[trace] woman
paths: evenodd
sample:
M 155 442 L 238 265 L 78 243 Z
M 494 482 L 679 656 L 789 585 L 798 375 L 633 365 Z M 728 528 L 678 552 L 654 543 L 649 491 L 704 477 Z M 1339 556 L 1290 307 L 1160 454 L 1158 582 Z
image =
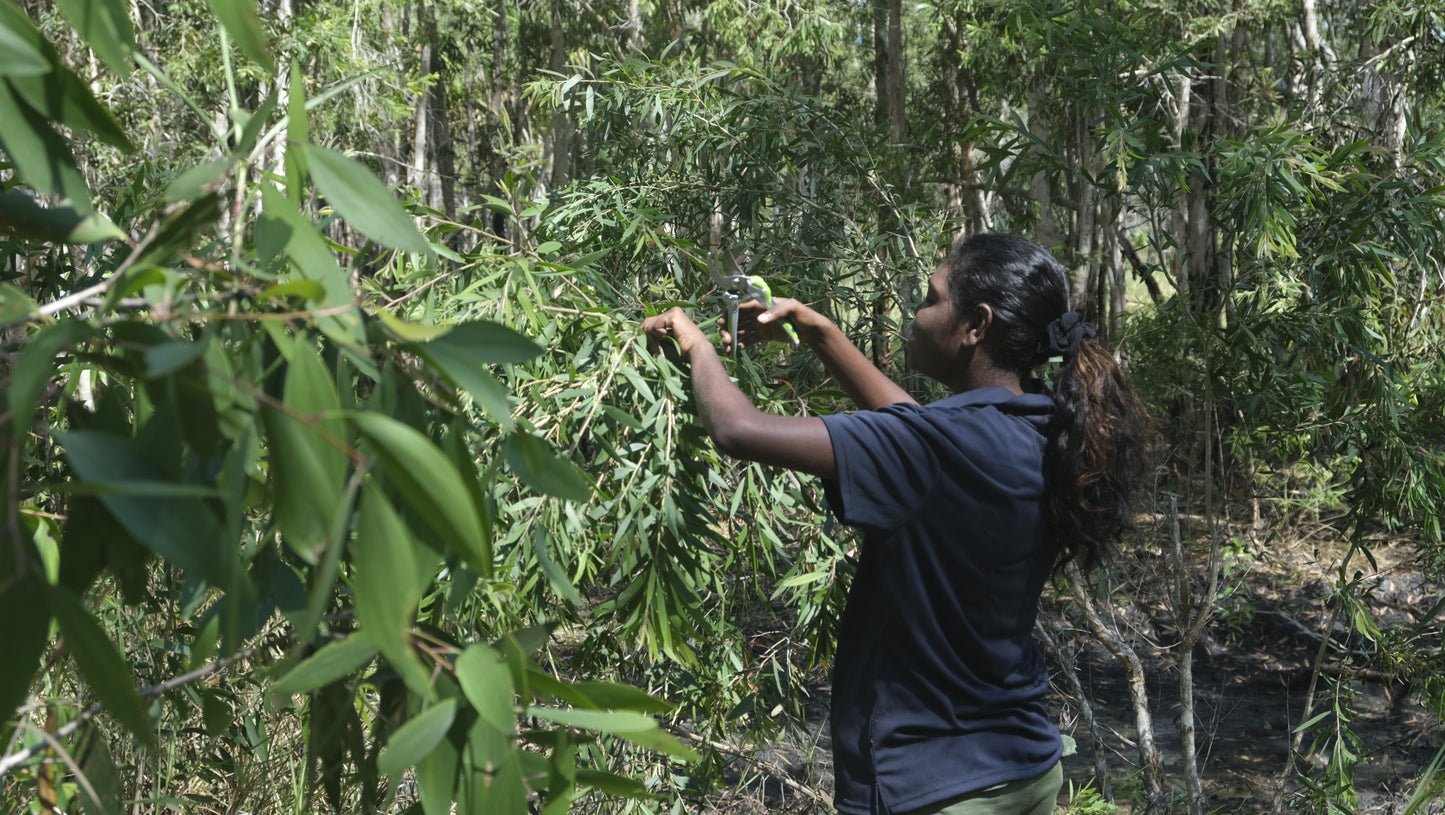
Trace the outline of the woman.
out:
M 790 323 L 862 409 L 856 413 L 819 418 L 764 415 L 731 383 L 711 343 L 680 308 L 649 319 L 641 327 L 652 338 L 672 337 L 689 363 L 701 421 L 723 453 L 821 476 L 836 515 L 865 532 L 860 561 L 848 599 L 834 669 L 832 727 L 837 809 L 850 815 L 889 813 L 1052 813 L 1061 783 L 1061 740 L 1044 707 L 1048 672 L 1031 636 L 1042 586 L 1062 557 L 1093 565 L 1126 526 L 1129 488 L 1138 469 L 1144 412 L 1107 350 L 1092 341 L 1094 330 L 1069 309 L 1066 276 L 1054 257 L 1036 243 L 1014 236 L 976 235 L 958 244 L 929 280 L 927 299 L 918 307 L 909 346 L 909 366 L 947 386 L 955 395 L 922 407 L 870 363 L 829 320 L 799 302 L 783 299 L 752 317 L 725 345 L 783 339 L 782 323 Z M 1053 394 L 1043 393 L 1032 371 L 1055 356 L 1063 359 Z

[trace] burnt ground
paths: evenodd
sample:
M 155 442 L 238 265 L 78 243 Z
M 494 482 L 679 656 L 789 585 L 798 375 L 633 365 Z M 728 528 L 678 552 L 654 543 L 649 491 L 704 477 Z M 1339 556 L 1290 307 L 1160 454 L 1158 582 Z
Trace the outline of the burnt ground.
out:
M 1218 615 L 1194 651 L 1196 738 L 1208 813 L 1271 813 L 1292 749 L 1292 730 L 1300 725 L 1315 662 L 1330 620 L 1333 560 L 1301 544 L 1254 556 L 1235 553 Z M 1344 624 L 1336 623 L 1316 697 L 1315 713 L 1327 710 L 1336 696 L 1349 697 L 1353 710 L 1348 726 L 1359 739 L 1357 752 L 1366 757 L 1354 770 L 1360 814 L 1402 815 L 1420 776 L 1445 743 L 1440 684 L 1404 683 L 1375 647 L 1357 637 L 1346 641 Z M 1117 595 L 1137 598 L 1126 613 L 1117 602 L 1114 623 L 1143 662 L 1155 736 L 1169 789 L 1182 795 L 1176 637 L 1168 608 L 1141 598 L 1166 597 L 1156 577 L 1163 573 L 1164 557 L 1136 554 L 1134 564 L 1119 564 L 1135 578 L 1114 587 Z M 735 764 L 734 789 L 713 799 L 706 812 L 826 812 L 831 773 L 826 730 L 827 686 L 820 683 L 809 705 L 808 731 Z M 1072 657 L 1098 722 L 1111 791 L 1122 812 L 1144 812 L 1134 716 L 1124 668 L 1091 634 L 1070 625 L 1068 606 L 1046 602 L 1044 614 L 1063 624 L 1059 641 Z M 1391 638 L 1415 633 L 1414 645 L 1440 665 L 1442 615 L 1422 620 L 1442 598 L 1442 586 L 1401 558 L 1390 562 L 1390 551 L 1377 548 L 1378 571 L 1361 559 L 1363 583 L 1372 587 L 1365 606 L 1377 626 Z M 1065 759 L 1066 785 L 1097 787 L 1093 741 L 1057 663 L 1052 665 L 1055 693 L 1051 702 L 1062 731 L 1077 740 L 1079 753 Z M 1312 745 L 1312 732 L 1299 745 L 1302 766 L 1318 771 L 1328 758 Z M 1305 811 L 1299 782 L 1287 783 L 1284 812 Z M 1444 795 L 1416 811 L 1422 815 L 1445 813 Z

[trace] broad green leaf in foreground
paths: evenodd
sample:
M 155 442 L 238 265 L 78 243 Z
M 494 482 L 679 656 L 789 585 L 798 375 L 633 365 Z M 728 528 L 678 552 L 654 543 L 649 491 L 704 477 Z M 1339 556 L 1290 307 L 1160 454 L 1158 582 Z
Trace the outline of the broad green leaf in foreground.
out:
M 11 75 L 15 76 L 28 75 L 33 76 L 47 73 L 52 70 L 52 66 L 42 53 L 23 36 L 10 28 L 7 19 L 0 17 L 0 76 Z
M 275 697 L 309 692 L 350 675 L 371 661 L 378 653 L 377 647 L 366 638 L 354 635 L 342 640 L 327 644 L 286 673 L 270 690 Z
M 380 489 L 373 485 L 363 493 L 356 535 L 350 546 L 353 560 L 352 583 L 358 620 L 363 633 L 377 645 L 392 667 L 403 679 L 412 692 L 423 698 L 433 697 L 426 673 L 411 647 L 410 630 L 419 599 L 411 535 Z
M 8 404 L 12 417 L 15 438 L 22 438 L 30 425 L 33 412 L 43 396 L 46 384 L 54 371 L 56 354 L 83 341 L 92 333 L 89 324 L 80 320 L 65 319 L 44 328 L 33 336 L 23 348 L 10 373 L 10 380 L 7 392 Z M 16 291 L 0 293 L 12 295 L 20 293 Z M 8 295 L 6 301 L 15 302 Z
M 486 576 L 492 572 L 491 541 L 483 536 L 483 527 L 475 505 L 457 469 L 441 450 L 424 434 L 388 416 L 373 412 L 349 413 L 350 420 L 376 452 L 388 477 L 404 497 L 477 573 Z
M 513 473 L 527 486 L 545 494 L 571 501 L 586 501 L 591 495 L 592 490 L 585 475 L 574 464 L 558 455 L 546 441 L 526 433 L 518 432 L 508 437 L 506 443 L 506 460 Z
M 90 190 L 65 142 L 42 117 L 12 91 L 7 81 L 0 81 L 0 120 L 6 124 L 0 130 L 0 148 L 12 159 L 21 178 L 37 191 L 69 199 L 71 207 L 83 217 L 93 212 Z
M 364 340 L 364 332 L 348 277 L 338 264 L 332 250 L 316 231 L 316 226 L 283 194 L 267 183 L 262 192 L 264 214 L 257 225 L 257 246 L 264 246 L 263 257 L 269 252 L 284 251 L 301 277 L 321 284 L 325 291 L 325 299 L 315 303 L 327 312 L 315 318 L 318 327 L 337 344 L 361 344 Z M 287 161 L 291 161 L 292 151 L 287 151 Z
M 209 5 L 228 33 L 248 56 L 262 66 L 268 72 L 273 72 L 275 68 L 274 62 L 266 46 L 266 38 L 254 0 L 208 0 Z
M 378 759 L 378 768 L 383 774 L 391 775 L 401 772 L 421 762 L 441 743 L 455 719 L 457 704 L 457 699 L 445 699 L 423 711 L 400 727 L 388 740 Z
M 71 206 L 42 207 L 30 196 L 19 190 L 0 191 L 0 235 L 13 234 L 25 239 L 53 243 L 85 244 L 124 237 L 124 233 L 102 214 L 97 212 L 83 213 Z
M 312 177 L 328 201 L 356 230 L 383 245 L 408 252 L 423 253 L 429 251 L 430 245 L 417 230 L 393 193 L 362 164 L 339 153 L 309 144 L 305 148 L 308 167 Z
M 345 425 L 339 419 L 325 417 L 339 408 L 339 401 L 330 374 L 309 342 L 296 342 L 287 369 L 283 409 L 267 404 L 261 413 L 269 440 L 270 486 L 275 503 L 275 518 L 288 544 L 309 563 L 313 563 L 329 535 L 345 490 L 347 459 L 343 449 Z
M 670 734 L 662 730 L 653 718 L 644 714 L 631 711 L 607 711 L 572 709 L 566 710 L 555 708 L 532 706 L 527 709 L 528 715 L 547 720 L 561 725 L 602 732 L 620 737 L 645 748 L 691 760 L 698 760 L 697 754 Z
M 174 484 L 176 488 L 172 494 L 157 493 L 154 489 L 144 496 L 105 491 L 99 492 L 99 499 L 106 508 L 136 540 L 172 563 L 203 578 L 213 586 L 231 589 L 240 564 L 236 542 L 226 533 L 205 499 L 192 495 L 195 485 L 177 481 L 149 460 L 147 451 L 136 440 L 99 431 L 82 430 L 55 433 L 81 481 L 101 484 L 147 482 L 157 485 Z
M 83 39 L 107 65 L 111 70 L 120 75 L 125 75 L 133 67 L 129 62 L 129 56 L 134 47 L 134 34 L 127 5 L 121 0 L 58 0 L 59 8 Z
M 533 340 L 506 326 L 483 319 L 455 325 L 440 335 L 423 342 L 410 343 L 405 348 L 421 356 L 451 382 L 468 392 L 489 417 L 507 430 L 513 426 L 508 391 L 489 370 L 490 365 L 527 361 L 543 351 Z
M 36 310 L 36 305 L 30 297 L 24 292 L 10 283 L 0 283 L 0 328 L 29 318 Z
M 503 733 L 512 733 L 515 729 L 515 714 L 513 704 L 514 691 L 510 672 L 496 650 L 484 644 L 475 644 L 468 647 L 456 660 L 457 679 L 468 699 L 482 720 Z
M 49 605 L 69 648 L 91 688 L 115 717 L 133 734 L 146 743 L 153 741 L 149 717 L 137 689 L 134 673 L 98 622 L 69 591 L 61 587 L 50 587 L 48 595 Z

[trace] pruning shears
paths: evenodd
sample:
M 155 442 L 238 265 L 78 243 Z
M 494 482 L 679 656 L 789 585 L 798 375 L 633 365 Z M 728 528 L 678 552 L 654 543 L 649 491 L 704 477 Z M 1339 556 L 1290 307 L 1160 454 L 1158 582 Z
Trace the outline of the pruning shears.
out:
M 735 359 L 738 353 L 737 330 L 739 305 L 744 301 L 756 300 L 769 309 L 775 304 L 769 286 L 760 275 L 748 275 L 740 269 L 734 257 L 729 253 L 723 253 L 721 267 L 713 266 L 711 273 L 714 282 L 721 290 L 727 312 L 730 335 L 733 339 L 733 348 Z M 799 339 L 793 327 L 785 323 L 783 327 L 794 345 L 799 345 Z

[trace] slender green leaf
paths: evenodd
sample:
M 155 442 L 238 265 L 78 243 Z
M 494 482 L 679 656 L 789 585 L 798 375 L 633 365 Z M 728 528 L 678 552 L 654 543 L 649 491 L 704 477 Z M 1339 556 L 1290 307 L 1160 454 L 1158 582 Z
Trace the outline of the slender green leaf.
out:
M 9 76 L 8 81 L 16 96 L 47 121 L 61 124 L 75 131 L 87 131 L 95 137 L 126 152 L 132 151 L 134 147 L 106 107 L 97 100 L 88 83 L 64 65 L 54 47 L 42 39 L 40 48 L 55 69 L 40 76 Z
M 53 372 L 56 355 L 86 340 L 93 331 L 88 324 L 79 320 L 65 319 L 44 328 L 31 337 L 22 349 L 11 371 L 7 394 L 12 423 L 14 438 L 23 439 L 31 424 L 34 412 L 42 397 Z
M 278 103 L 278 93 L 272 92 L 256 110 L 248 115 L 243 126 L 241 135 L 232 151 L 233 159 L 246 159 L 256 147 L 262 132 L 268 122 Z
M 456 717 L 457 701 L 453 699 L 445 699 L 423 711 L 400 727 L 388 740 L 380 755 L 378 762 L 379 771 L 388 775 L 394 775 L 419 764 L 442 742 Z
M 16 554 L 23 552 L 34 559 L 34 551 L 8 542 L 0 548 L 0 572 L 12 577 L 0 585 L 0 620 L 5 620 L 6 658 L 0 660 L 0 710 L 14 711 L 24 704 L 38 670 L 41 656 L 46 647 L 51 618 L 46 604 L 47 584 L 36 566 L 25 572 L 17 572 Z M 0 720 L 0 743 L 9 744 L 15 718 L 7 716 Z
M 648 790 L 643 781 L 603 771 L 584 768 L 577 768 L 576 780 L 579 785 L 597 790 L 611 796 L 639 799 L 647 799 L 659 797 Z
M 443 335 L 426 343 L 425 347 L 434 351 L 438 348 L 445 348 L 455 355 L 469 355 L 484 363 L 501 364 L 525 362 L 541 354 L 543 349 L 532 339 L 510 327 L 487 320 L 472 320 L 455 325 Z
M 286 197 L 298 208 L 307 192 L 304 146 L 309 143 L 309 124 L 306 112 L 309 108 L 306 98 L 306 88 L 300 60 L 292 60 L 288 100 L 285 169 Z
M 353 563 L 352 583 L 358 619 L 363 633 L 375 643 L 412 692 L 425 699 L 433 696 L 426 677 L 411 645 L 410 628 L 420 598 L 410 532 L 379 489 L 371 485 L 362 496 L 356 535 L 350 546 Z
M 372 661 L 378 653 L 377 647 L 368 639 L 353 635 L 345 639 L 327 644 L 286 673 L 271 689 L 272 696 L 284 696 L 305 693 L 330 684 L 354 673 Z
M 224 158 L 200 163 L 183 172 L 168 184 L 165 194 L 165 199 L 169 204 L 196 199 L 210 191 L 225 175 L 232 163 Z
M 483 576 L 490 575 L 493 566 L 490 540 L 483 536 L 478 512 L 460 475 L 445 454 L 422 433 L 394 419 L 375 412 L 351 413 L 349 419 L 375 450 L 388 477 L 406 499 L 471 567 Z
M 582 603 L 582 598 L 571 582 L 566 572 L 559 567 L 548 550 L 548 533 L 539 524 L 534 530 L 532 537 L 532 546 L 534 554 L 547 579 L 559 596 L 575 605 Z
M 348 277 L 337 263 L 333 252 L 317 232 L 315 226 L 298 211 L 297 207 L 273 187 L 266 185 L 262 191 L 263 215 L 258 227 L 258 243 L 268 241 L 286 252 L 297 271 L 303 278 L 317 282 L 325 289 L 325 300 L 311 301 L 329 312 L 316 318 L 317 325 L 328 337 L 339 344 L 361 344 L 364 340 L 363 326 Z
M 216 194 L 210 193 L 185 206 L 168 213 L 158 229 L 135 249 L 131 263 L 132 267 L 167 266 L 177 258 L 194 251 L 197 235 L 214 228 L 221 212 L 221 202 Z
M 0 78 L 7 75 L 26 76 L 38 76 L 49 72 L 54 69 L 42 52 L 34 46 L 22 35 L 9 28 L 10 19 L 0 15 Z
M 128 57 L 134 48 L 134 34 L 127 6 L 120 0 L 57 0 L 60 9 L 83 39 L 107 65 L 111 70 L 123 76 L 133 69 Z
M 443 738 L 414 766 L 417 789 L 425 815 L 451 815 L 458 778 L 458 769 L 461 762 L 461 750 L 450 738 Z
M 572 682 L 572 687 L 584 694 L 595 708 L 610 710 L 628 710 L 649 713 L 667 713 L 674 709 L 674 705 L 631 686 L 615 683 L 595 681 Z
M 85 214 L 70 206 L 43 207 L 21 190 L 8 190 L 0 193 L 0 235 L 13 234 L 26 239 L 52 243 L 83 244 L 124 237 L 124 233 L 102 214 L 97 212 Z
M 509 734 L 515 731 L 514 691 L 510 672 L 502 658 L 495 649 L 483 644 L 475 644 L 468 647 L 456 660 L 456 672 L 458 681 L 463 691 L 480 717 L 498 731 Z
M 0 283 L 0 328 L 28 319 L 37 309 L 36 305 L 26 293 L 9 283 Z
M 153 741 L 150 719 L 144 703 L 139 695 L 134 675 L 127 662 L 98 622 L 66 588 L 55 586 L 48 591 L 49 607 L 69 648 L 89 685 L 115 718 L 140 740 L 148 744 Z
M 645 748 L 691 760 L 698 760 L 697 754 L 670 734 L 660 729 L 656 721 L 649 716 L 631 711 L 605 711 L 572 709 L 568 710 L 533 706 L 527 709 L 528 715 L 562 725 L 611 734 L 632 742 Z
M 37 191 L 67 198 L 73 210 L 85 217 L 93 211 L 90 191 L 65 142 L 32 107 L 13 94 L 7 80 L 0 78 L 0 120 L 6 123 L 0 130 L 0 146 L 11 158 L 20 176 Z
M 208 4 L 227 32 L 247 56 L 260 65 L 269 73 L 275 70 L 274 61 L 266 46 L 266 39 L 254 0 L 208 0 Z
M 257 296 L 258 302 L 274 298 L 282 298 L 294 296 L 309 300 L 318 301 L 325 298 L 325 288 L 315 281 L 309 280 L 295 280 L 275 285 L 261 291 Z
M 81 785 L 82 803 L 87 815 L 124 815 L 121 803 L 121 783 L 118 772 L 111 754 L 111 750 L 99 728 L 87 728 L 82 733 L 79 746 L 73 753 L 78 760 L 87 784 Z
M 392 192 L 364 165 L 339 153 L 312 144 L 305 148 L 307 164 L 312 177 L 327 200 L 357 231 L 386 246 L 408 252 L 427 253 L 431 246 L 421 235 Z
M 160 343 L 148 347 L 143 354 L 146 378 L 155 379 L 169 375 L 198 359 L 205 351 L 207 344 L 205 340 L 192 342 L 176 341 Z
M 408 322 L 403 320 L 385 309 L 377 309 L 375 313 L 381 320 L 383 324 L 393 335 L 404 341 L 411 342 L 426 341 L 442 335 L 449 331 L 451 327 Z
M 476 721 L 468 731 L 466 748 L 463 757 L 457 792 L 458 811 L 499 815 L 528 815 L 527 791 L 515 753 L 511 729 L 500 730 L 484 718 Z
M 508 437 L 506 441 L 506 460 L 513 473 L 527 486 L 545 494 L 571 501 L 586 501 L 591 497 L 592 489 L 586 477 L 575 465 L 559 456 L 547 442 L 530 434 L 519 432 Z
M 311 564 L 329 539 L 344 491 L 348 463 L 345 451 L 339 445 L 345 444 L 345 425 L 340 420 L 326 417 L 339 409 L 339 401 L 329 371 L 309 342 L 295 342 L 285 377 L 284 409 L 267 404 L 261 414 L 270 443 L 267 448 L 270 458 L 270 489 L 275 502 L 275 518 L 287 543 Z
M 505 429 L 510 429 L 515 425 L 510 413 L 512 408 L 507 388 L 492 375 L 485 364 L 475 358 L 451 353 L 446 349 L 432 349 L 430 343 L 413 343 L 405 346 L 406 350 L 417 354 L 448 381 L 470 394 L 477 405 L 485 412 L 487 416 Z

